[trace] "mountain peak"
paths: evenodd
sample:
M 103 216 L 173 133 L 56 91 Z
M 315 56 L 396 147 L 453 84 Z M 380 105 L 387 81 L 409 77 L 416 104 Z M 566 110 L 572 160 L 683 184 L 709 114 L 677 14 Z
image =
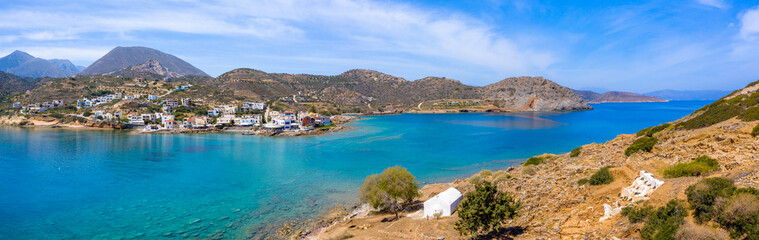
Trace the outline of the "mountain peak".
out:
M 0 59 L 0 71 L 2 71 L 24 77 L 31 77 L 35 78 L 40 77 L 64 77 L 77 74 L 79 71 L 70 61 L 57 59 L 53 60 L 47 60 L 35 57 L 25 52 L 17 50 L 6 56 L 1 58 Z
M 105 74 L 131 67 L 144 64 L 152 60 L 158 63 L 170 71 L 181 76 L 188 75 L 205 76 L 209 76 L 208 74 L 177 57 L 154 49 L 140 46 L 126 47 L 118 46 L 111 50 L 104 56 L 96 61 L 80 73 L 83 75 L 90 75 Z

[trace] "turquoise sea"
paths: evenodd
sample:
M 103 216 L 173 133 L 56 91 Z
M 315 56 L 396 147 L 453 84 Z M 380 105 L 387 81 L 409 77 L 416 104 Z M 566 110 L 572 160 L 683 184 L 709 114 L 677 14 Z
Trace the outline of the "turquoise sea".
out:
M 351 124 L 358 129 L 324 136 L 291 138 L 267 138 L 228 133 L 212 134 L 139 135 L 122 132 L 6 127 L 0 127 L 0 239 L 149 239 L 220 238 L 235 239 L 267 236 L 273 224 L 292 219 L 313 217 L 336 203 L 356 203 L 358 188 L 365 176 L 395 165 L 406 167 L 423 183 L 450 181 L 484 169 L 503 169 L 521 162 L 524 158 L 543 153 L 562 153 L 582 144 L 607 141 L 622 133 L 634 133 L 639 129 L 678 119 L 709 103 L 705 101 L 676 101 L 665 103 L 644 103 L 596 104 L 593 111 L 558 113 L 518 113 L 414 114 L 368 117 Z

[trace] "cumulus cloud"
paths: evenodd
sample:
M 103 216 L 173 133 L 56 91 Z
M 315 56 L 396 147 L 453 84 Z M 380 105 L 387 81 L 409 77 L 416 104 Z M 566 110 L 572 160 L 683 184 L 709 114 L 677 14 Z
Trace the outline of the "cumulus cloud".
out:
M 749 10 L 744 13 L 740 16 L 741 24 L 740 35 L 745 39 L 755 39 L 759 31 L 759 6 Z
M 102 9 L 95 10 L 85 9 L 28 8 L 0 10 L 0 30 L 15 30 L 14 37 L 0 36 L 6 40 L 21 39 L 42 41 L 72 39 L 91 33 L 112 33 L 124 35 L 134 32 L 155 31 L 235 37 L 253 40 L 280 42 L 284 41 L 308 44 L 315 41 L 326 41 L 345 43 L 332 46 L 341 50 L 379 51 L 388 53 L 407 54 L 430 58 L 441 58 L 485 67 L 502 74 L 535 72 L 544 69 L 556 61 L 556 56 L 550 52 L 531 48 L 526 43 L 522 43 L 498 34 L 486 23 L 450 12 L 438 12 L 420 9 L 410 5 L 383 1 L 361 0 L 266 1 L 236 1 L 226 0 L 206 1 L 185 0 L 181 1 L 119 1 L 102 3 L 94 2 L 89 3 Z

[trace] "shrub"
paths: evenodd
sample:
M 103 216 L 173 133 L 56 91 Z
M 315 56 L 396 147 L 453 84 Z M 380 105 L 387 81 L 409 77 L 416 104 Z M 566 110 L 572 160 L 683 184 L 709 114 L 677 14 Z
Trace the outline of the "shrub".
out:
M 676 165 L 664 170 L 663 173 L 664 177 L 669 178 L 674 178 L 688 176 L 701 176 L 702 174 L 710 172 L 715 170 L 719 168 L 719 163 L 714 159 L 707 156 L 702 156 L 697 158 L 693 161 L 688 163 L 680 163 Z
M 652 137 L 653 135 L 654 134 L 669 127 L 670 126 L 669 122 L 664 124 L 647 128 L 643 129 L 636 133 L 637 136 L 643 136 Z
M 496 187 L 489 182 L 485 181 L 477 184 L 474 192 L 467 193 L 459 208 L 459 219 L 455 224 L 455 229 L 462 235 L 467 235 L 474 238 L 482 233 L 487 233 L 499 227 L 506 220 L 516 217 L 521 206 L 520 202 L 507 193 L 499 192 Z
M 398 166 L 385 169 L 380 175 L 374 174 L 366 177 L 364 184 L 360 188 L 360 199 L 362 203 L 370 203 L 373 207 L 394 212 L 397 219 L 398 211 L 401 209 L 402 205 L 399 201 L 409 202 L 419 195 L 419 187 L 418 183 L 414 181 L 415 177 L 404 168 Z
M 738 115 L 742 112 L 742 108 L 736 104 L 737 101 L 728 101 L 721 99 L 711 104 L 706 106 L 703 110 L 701 114 L 677 125 L 687 129 L 696 129 L 710 126 L 717 123 L 727 120 Z M 737 97 L 730 100 L 739 100 L 742 98 Z
M 628 206 L 623 208 L 621 212 L 622 216 L 626 216 L 628 219 L 630 223 L 636 223 L 644 221 L 647 218 L 653 213 L 653 207 L 647 204 L 643 204 L 645 205 L 637 206 Z
M 529 175 L 533 175 L 536 174 L 536 171 L 534 167 L 530 166 L 526 166 L 522 168 L 522 173 Z
M 687 216 L 687 212 L 682 203 L 676 200 L 672 200 L 665 205 L 659 208 L 649 216 L 645 225 L 641 230 L 641 239 L 673 239 L 680 225 L 684 222 L 684 218 Z
M 588 183 L 589 179 L 588 178 L 585 178 L 578 180 L 577 184 L 579 185 L 583 185 Z
M 758 135 L 759 135 L 759 124 L 757 124 L 753 129 L 751 133 L 752 136 L 755 137 Z
M 641 151 L 650 152 L 653 148 L 653 147 L 658 141 L 658 139 L 651 137 L 643 137 L 634 141 L 625 151 L 625 156 L 629 156 L 639 151 Z
M 534 157 L 530 157 L 525 163 L 522 164 L 525 166 L 534 165 L 538 165 L 543 163 L 545 161 L 545 157 L 541 157 L 535 156 Z
M 588 182 L 591 185 L 602 185 L 607 184 L 613 182 L 614 179 L 608 169 L 611 167 L 607 166 L 600 169 L 595 173 L 591 176 Z
M 476 184 L 482 181 L 482 178 L 478 175 L 475 175 L 471 176 L 471 177 L 467 179 L 467 183 L 468 182 L 474 185 L 475 184 Z
M 582 146 L 575 148 L 570 152 L 570 157 L 578 157 L 580 154 L 582 150 Z
M 729 196 L 736 190 L 732 180 L 724 178 L 708 178 L 702 180 L 695 184 L 690 186 L 686 190 L 686 194 L 689 202 L 694 210 L 694 218 L 700 223 L 707 221 L 713 218 L 714 213 L 713 206 L 718 198 L 724 198 Z
M 727 240 L 731 238 L 728 235 L 724 230 L 696 224 L 686 222 L 680 226 L 678 230 L 675 235 L 675 239 L 688 240 Z
M 759 237 L 759 195 L 755 195 L 750 193 L 739 193 L 728 199 L 718 198 L 715 208 L 715 216 L 717 216 L 717 222 L 728 229 L 729 229 L 733 238 L 738 239 L 745 235 L 756 237 Z
M 342 240 L 349 239 L 354 237 L 354 235 L 346 231 L 343 231 L 342 233 L 333 237 L 327 239 L 330 240 Z
M 507 181 L 507 180 L 512 178 L 512 176 L 506 173 L 508 172 L 501 170 L 496 172 L 493 175 L 493 183 L 497 184 L 500 183 Z
M 480 177 L 485 178 L 492 176 L 493 172 L 490 170 L 485 169 L 485 170 L 480 171 L 479 174 Z

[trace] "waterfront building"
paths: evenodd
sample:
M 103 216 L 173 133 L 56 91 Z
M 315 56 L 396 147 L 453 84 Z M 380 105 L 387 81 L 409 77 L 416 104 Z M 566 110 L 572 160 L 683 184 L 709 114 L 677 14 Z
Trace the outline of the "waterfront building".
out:
M 457 208 L 459 204 L 463 197 L 462 193 L 455 188 L 452 187 L 424 202 L 424 217 L 435 217 L 436 213 L 440 216 L 450 216 Z

